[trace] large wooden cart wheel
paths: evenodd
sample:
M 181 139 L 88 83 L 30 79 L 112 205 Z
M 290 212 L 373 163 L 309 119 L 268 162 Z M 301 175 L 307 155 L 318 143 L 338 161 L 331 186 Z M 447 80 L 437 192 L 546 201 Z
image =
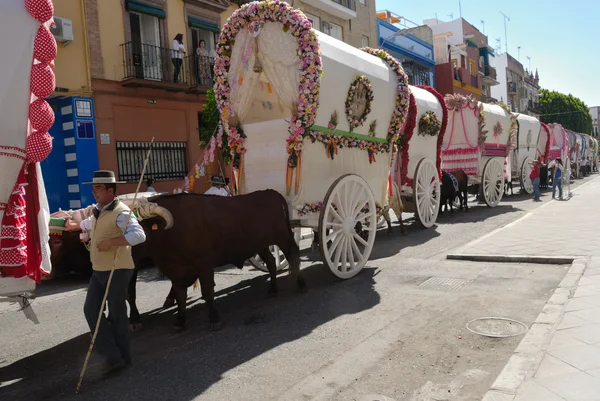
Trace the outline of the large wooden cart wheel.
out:
M 281 271 L 285 269 L 290 265 L 280 248 L 276 246 L 270 246 L 270 250 L 274 257 L 276 266 L 276 271 Z M 264 261 L 260 258 L 261 257 L 257 255 L 247 260 L 251 263 L 251 265 L 255 268 L 264 272 L 268 272 L 268 269 Z M 299 244 L 301 237 L 301 227 L 293 229 L 296 243 Z
M 523 161 L 520 172 L 520 185 L 522 190 L 529 194 L 533 194 L 533 184 L 529 176 L 532 170 L 531 163 L 534 161 L 528 157 Z
M 502 164 L 497 159 L 499 158 L 490 158 L 486 163 L 483 170 L 481 185 L 481 191 L 485 202 L 489 207 L 493 207 L 497 206 L 502 198 L 504 190 L 504 173 Z
M 413 195 L 416 213 L 419 221 L 424 228 L 430 228 L 435 224 L 439 211 L 441 195 L 441 189 L 438 171 L 434 163 L 430 160 L 424 158 L 419 161 L 415 170 L 414 187 Z
M 342 279 L 348 279 L 359 273 L 367 262 L 372 250 L 376 234 L 377 214 L 374 196 L 368 184 L 362 177 L 352 174 L 346 174 L 337 179 L 331 186 L 326 195 L 320 215 L 318 228 L 320 249 L 323 261 L 334 275 Z

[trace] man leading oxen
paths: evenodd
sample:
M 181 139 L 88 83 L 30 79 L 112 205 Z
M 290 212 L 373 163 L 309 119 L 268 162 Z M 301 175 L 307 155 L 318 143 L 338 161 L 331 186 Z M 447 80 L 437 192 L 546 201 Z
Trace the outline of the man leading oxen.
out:
M 146 234 L 146 242 L 133 248 L 132 254 L 137 268 L 143 258 L 152 259 L 164 275 L 170 279 L 173 285 L 167 301 L 172 297 L 178 304 L 177 328 L 184 328 L 185 319 L 185 301 L 188 287 L 199 279 L 203 296 L 209 308 L 211 328 L 216 329 L 220 327 L 220 319 L 214 305 L 214 267 L 232 264 L 241 268 L 247 259 L 258 254 L 269 269 L 271 280 L 269 294 L 277 294 L 275 261 L 268 247 L 276 244 L 290 261 L 290 268 L 300 290 L 305 290 L 305 283 L 299 272 L 299 249 L 295 241 L 291 228 L 287 203 L 279 193 L 269 190 L 234 197 L 226 197 L 191 194 L 162 195 L 148 199 L 139 199 L 134 208 L 142 219 L 141 224 Z M 55 262 L 67 256 L 67 251 L 75 246 L 73 239 L 63 234 L 60 246 L 50 246 Z M 135 280 L 131 280 L 128 298 L 131 309 L 131 323 L 139 324 L 139 314 L 135 305 Z

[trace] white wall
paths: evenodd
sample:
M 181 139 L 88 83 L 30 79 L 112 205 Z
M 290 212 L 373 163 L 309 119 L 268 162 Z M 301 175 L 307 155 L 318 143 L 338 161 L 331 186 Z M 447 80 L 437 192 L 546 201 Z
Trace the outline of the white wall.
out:
M 441 21 L 434 19 L 430 19 L 424 20 L 424 24 L 429 26 L 432 30 L 434 36 L 438 34 L 448 33 L 449 31 L 453 35 L 448 37 L 448 43 L 455 45 L 459 44 L 464 43 L 463 22 L 463 18 L 459 18 L 452 21 L 447 22 Z
M 495 68 L 497 73 L 497 80 L 500 84 L 491 87 L 491 96 L 497 100 L 502 101 L 506 104 L 508 104 L 507 77 L 508 58 L 506 53 L 502 53 L 504 54 L 498 55 L 496 53 L 495 57 L 489 57 L 489 61 L 491 66 Z

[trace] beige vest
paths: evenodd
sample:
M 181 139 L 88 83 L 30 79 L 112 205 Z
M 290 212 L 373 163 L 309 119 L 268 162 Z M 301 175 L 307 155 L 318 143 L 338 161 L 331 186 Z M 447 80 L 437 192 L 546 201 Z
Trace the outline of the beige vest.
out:
M 116 221 L 118 215 L 124 211 L 129 211 L 129 208 L 119 201 L 113 210 L 106 210 L 101 212 L 98 218 L 92 217 L 93 228 L 91 234 L 91 240 L 90 253 L 93 270 L 100 271 L 108 271 L 112 270 L 116 259 L 115 269 L 134 269 L 134 264 L 131 253 L 131 246 L 112 247 L 107 251 L 100 252 L 97 248 L 98 244 L 105 239 L 116 238 L 123 235 L 122 230 L 117 226 Z M 136 218 L 132 214 L 132 218 Z

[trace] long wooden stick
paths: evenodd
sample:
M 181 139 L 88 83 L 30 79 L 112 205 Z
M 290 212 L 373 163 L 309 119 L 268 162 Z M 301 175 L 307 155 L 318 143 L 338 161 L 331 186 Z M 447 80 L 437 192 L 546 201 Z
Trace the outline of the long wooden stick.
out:
M 79 392 L 87 366 L 93 349 L 104 310 L 106 301 L 118 259 L 118 254 L 116 252 L 113 264 L 106 287 L 101 306 L 92 338 L 84 363 L 79 379 L 76 390 L 76 393 L 80 393 Z M 132 206 L 127 217 L 124 233 L 125 234 L 133 212 L 133 205 L 134 205 L 141 186 L 147 165 L 151 152 L 152 146 L 155 138 L 153 137 L 150 144 L 140 177 L 136 190 L 132 204 Z

